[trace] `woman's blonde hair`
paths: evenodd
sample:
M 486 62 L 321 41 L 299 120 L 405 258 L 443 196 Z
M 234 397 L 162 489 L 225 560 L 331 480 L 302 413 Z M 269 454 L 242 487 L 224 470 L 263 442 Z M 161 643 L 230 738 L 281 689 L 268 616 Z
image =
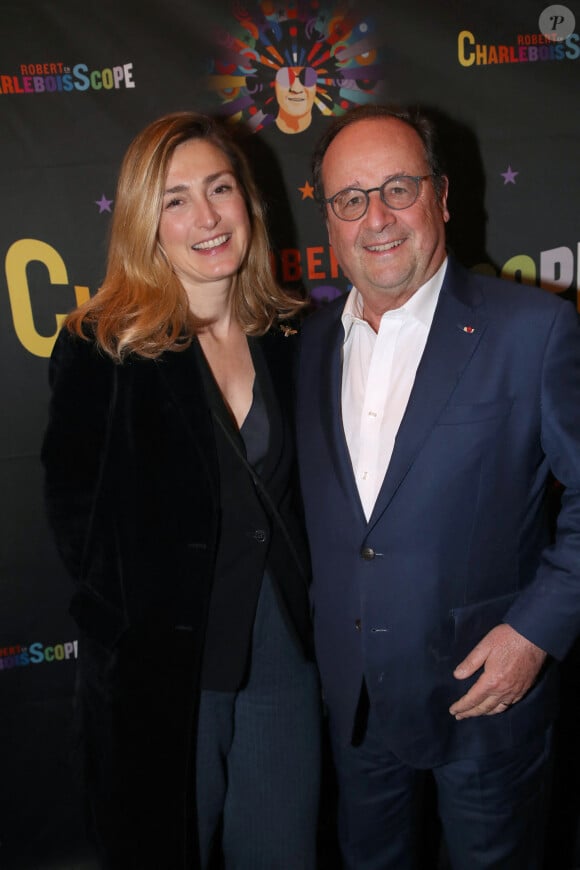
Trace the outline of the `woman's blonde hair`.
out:
M 191 312 L 186 293 L 161 248 L 158 239 L 158 229 L 169 162 L 177 146 L 193 138 L 209 141 L 227 156 L 243 194 L 251 225 L 251 239 L 248 252 L 236 279 L 232 297 L 233 314 L 247 334 L 260 335 L 267 331 L 275 320 L 293 316 L 306 303 L 278 287 L 273 275 L 263 205 L 246 159 L 239 146 L 222 124 L 211 117 L 193 112 L 178 112 L 163 117 L 151 123 L 134 138 L 125 154 L 120 171 L 110 234 L 106 276 L 96 295 L 67 316 L 66 327 L 82 337 L 91 336 L 105 353 L 120 362 L 129 352 L 153 359 L 167 350 L 181 350 L 189 345 L 194 335 L 208 323 Z

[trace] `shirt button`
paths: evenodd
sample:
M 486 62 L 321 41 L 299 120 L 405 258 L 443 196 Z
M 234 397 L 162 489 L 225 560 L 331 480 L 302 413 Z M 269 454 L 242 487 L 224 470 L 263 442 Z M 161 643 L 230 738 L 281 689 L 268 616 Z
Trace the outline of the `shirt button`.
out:
M 355 621 L 354 626 L 356 631 L 360 632 L 361 630 L 361 622 L 360 618 L 357 618 Z
M 361 551 L 361 555 L 363 559 L 369 561 L 375 558 L 376 553 L 373 548 L 369 547 L 364 547 Z
M 261 543 L 265 541 L 266 539 L 266 535 L 265 531 L 261 529 L 256 529 L 253 536 L 256 541 Z

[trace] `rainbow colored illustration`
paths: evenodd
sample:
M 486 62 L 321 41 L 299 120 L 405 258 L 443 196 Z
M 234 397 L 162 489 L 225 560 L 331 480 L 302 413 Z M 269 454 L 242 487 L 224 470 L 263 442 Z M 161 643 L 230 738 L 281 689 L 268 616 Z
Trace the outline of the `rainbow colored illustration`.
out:
M 277 108 L 275 89 L 276 77 L 285 84 L 294 81 L 295 69 L 305 70 L 298 75 L 306 86 L 315 86 L 314 105 L 323 115 L 340 115 L 354 105 L 376 101 L 383 84 L 383 71 L 380 63 L 375 28 L 371 21 L 356 14 L 348 4 L 339 3 L 326 7 L 316 0 L 279 5 L 267 0 L 254 4 L 252 9 L 236 1 L 232 10 L 233 24 L 230 30 L 222 29 L 215 33 L 216 55 L 211 64 L 208 85 L 221 101 L 220 111 L 232 120 L 242 120 L 255 132 L 269 125 L 275 119 Z

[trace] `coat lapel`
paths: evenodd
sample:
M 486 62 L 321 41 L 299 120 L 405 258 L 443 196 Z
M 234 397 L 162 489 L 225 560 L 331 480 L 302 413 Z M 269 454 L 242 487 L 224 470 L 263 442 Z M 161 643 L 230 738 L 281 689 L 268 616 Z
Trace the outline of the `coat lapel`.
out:
M 288 411 L 291 406 L 291 391 L 292 369 L 289 353 L 281 353 L 286 349 L 276 346 L 285 338 L 268 334 L 260 338 L 249 337 L 248 341 L 256 375 L 259 381 L 267 411 L 270 429 L 268 450 L 262 465 L 261 476 L 265 484 L 272 478 L 285 450 L 288 449 L 289 429 Z
M 456 387 L 470 359 L 475 352 L 486 328 L 486 318 L 480 307 L 481 299 L 479 292 L 473 292 L 468 272 L 461 270 L 450 261 L 428 339 L 406 410 L 397 435 L 391 460 L 368 526 L 373 526 L 385 511 L 404 480 L 423 444 L 428 437 Z
M 212 421 L 206 394 L 200 372 L 198 355 L 202 352 L 195 337 L 191 345 L 183 351 L 164 353 L 156 362 L 159 374 L 165 384 L 167 392 L 180 412 L 185 426 L 190 430 L 192 437 L 192 450 L 197 450 L 199 458 L 199 467 L 205 469 L 214 492 L 218 492 L 219 476 Z

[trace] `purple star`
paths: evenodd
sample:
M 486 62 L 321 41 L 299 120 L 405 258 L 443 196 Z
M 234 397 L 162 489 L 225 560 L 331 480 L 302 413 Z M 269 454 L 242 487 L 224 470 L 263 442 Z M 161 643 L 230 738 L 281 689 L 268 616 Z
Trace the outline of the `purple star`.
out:
M 111 212 L 111 206 L 114 200 L 108 200 L 103 193 L 101 199 L 95 202 L 99 207 L 99 214 L 102 214 L 104 212 Z
M 516 183 L 515 179 L 519 172 L 512 170 L 511 165 L 508 165 L 506 172 L 500 173 L 504 179 L 504 185 L 509 183 L 514 184 Z

